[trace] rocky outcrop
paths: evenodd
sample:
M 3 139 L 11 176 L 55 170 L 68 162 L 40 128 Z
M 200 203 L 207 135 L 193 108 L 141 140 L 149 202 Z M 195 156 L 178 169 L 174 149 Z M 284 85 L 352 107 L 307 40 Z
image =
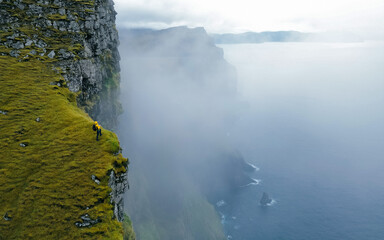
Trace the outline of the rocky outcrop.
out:
M 54 64 L 62 74 L 66 82 L 66 86 L 73 92 L 78 92 L 78 104 L 84 108 L 91 116 L 106 127 L 111 128 L 115 126 L 120 107 L 116 100 L 117 90 L 119 83 L 119 72 L 118 35 L 115 25 L 115 12 L 112 0 L 79 1 L 75 0 L 38 0 L 34 1 L 26 0 L 0 0 L 0 24 L 1 38 L 0 45 L 6 48 L 1 48 L 0 55 L 8 55 L 16 57 L 22 61 L 27 61 L 31 58 L 37 58 Z
M 110 201 L 114 206 L 114 217 L 116 217 L 118 221 L 123 221 L 124 219 L 124 203 L 123 199 L 124 193 L 127 188 L 129 185 L 128 184 L 127 173 L 123 173 L 119 175 L 116 175 L 114 171 L 111 171 L 109 179 L 109 183 L 108 185 L 112 188 L 112 192 L 110 193 L 111 199 L 110 197 Z
M 267 206 L 267 205 L 272 203 L 273 200 L 272 200 L 266 192 L 263 192 L 262 199 L 261 197 L 260 204 L 263 206 Z

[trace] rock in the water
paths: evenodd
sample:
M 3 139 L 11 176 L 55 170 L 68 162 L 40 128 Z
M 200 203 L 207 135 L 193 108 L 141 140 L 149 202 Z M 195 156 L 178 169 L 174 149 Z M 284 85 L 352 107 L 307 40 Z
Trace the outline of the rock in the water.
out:
M 260 204 L 264 206 L 265 206 L 273 202 L 272 201 L 272 200 L 266 192 L 263 192 L 262 199 L 261 197 Z

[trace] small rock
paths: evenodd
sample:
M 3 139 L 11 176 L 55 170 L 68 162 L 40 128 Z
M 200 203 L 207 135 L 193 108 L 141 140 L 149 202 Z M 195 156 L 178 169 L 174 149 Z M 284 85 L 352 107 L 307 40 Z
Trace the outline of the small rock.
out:
M 34 42 L 30 39 L 27 39 L 26 44 L 25 42 L 25 46 L 32 46 L 30 45 Z
M 22 10 L 24 10 L 25 6 L 24 4 L 17 4 L 17 7 Z
M 89 227 L 101 221 L 98 219 L 91 219 L 89 215 L 87 214 L 85 214 L 80 217 L 82 220 L 82 222 L 76 222 L 75 225 L 80 228 L 85 227 Z
M 18 144 L 22 147 L 25 147 L 28 146 L 24 143 L 23 143 Z
M 261 197 L 260 203 L 261 205 L 266 206 L 271 203 L 272 203 L 273 200 L 272 200 L 266 192 L 263 192 L 262 199 Z
M 69 52 L 64 49 L 60 49 L 59 52 L 59 54 L 65 59 L 67 59 L 71 57 L 71 53 Z
M 3 217 L 5 221 L 6 220 L 7 221 L 11 221 L 12 219 L 13 218 L 9 216 L 7 212 L 6 212 Z
M 48 57 L 52 59 L 53 57 L 54 59 L 55 54 L 54 50 L 52 50 L 48 55 Z
M 66 11 L 64 8 L 60 8 L 58 11 L 60 15 L 65 15 Z
M 0 109 L 0 114 L 7 115 L 8 112 L 6 111 L 1 111 Z
M 12 50 L 10 53 L 11 56 L 14 57 L 18 57 L 20 52 L 21 51 L 16 50 Z
M 29 54 L 34 55 L 38 54 L 37 53 L 37 51 L 33 49 L 33 50 L 30 51 Z
M 48 45 L 44 42 L 45 41 L 39 40 L 35 42 L 35 45 L 39 48 L 44 48 Z
M 91 177 L 94 182 L 99 185 L 100 184 L 100 180 L 94 175 L 91 176 Z
M 36 122 L 40 122 L 40 117 L 38 117 L 37 119 L 36 117 Z

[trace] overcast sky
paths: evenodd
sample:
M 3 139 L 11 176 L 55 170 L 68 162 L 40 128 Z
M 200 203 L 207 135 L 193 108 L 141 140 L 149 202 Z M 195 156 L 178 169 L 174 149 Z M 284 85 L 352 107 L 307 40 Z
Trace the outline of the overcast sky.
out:
M 118 27 L 147 27 L 160 29 L 174 26 L 185 25 L 191 27 L 203 26 L 210 32 L 215 33 L 230 32 L 291 30 L 306 31 L 344 31 L 373 36 L 379 36 L 384 37 L 384 0 L 319 0 L 315 1 L 305 0 L 266 0 L 262 1 L 250 0 L 206 0 L 202 1 L 192 0 L 114 0 L 116 10 L 118 14 Z

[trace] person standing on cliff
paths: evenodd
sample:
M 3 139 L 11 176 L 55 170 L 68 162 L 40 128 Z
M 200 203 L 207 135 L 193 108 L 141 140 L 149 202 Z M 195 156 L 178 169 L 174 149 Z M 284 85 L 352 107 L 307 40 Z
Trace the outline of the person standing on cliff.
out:
M 98 121 L 95 121 L 92 127 L 94 131 L 98 132 L 95 134 L 97 134 L 96 136 L 96 140 L 99 141 L 98 137 L 100 136 L 98 135 L 102 136 L 101 130 L 101 126 L 96 122 Z

